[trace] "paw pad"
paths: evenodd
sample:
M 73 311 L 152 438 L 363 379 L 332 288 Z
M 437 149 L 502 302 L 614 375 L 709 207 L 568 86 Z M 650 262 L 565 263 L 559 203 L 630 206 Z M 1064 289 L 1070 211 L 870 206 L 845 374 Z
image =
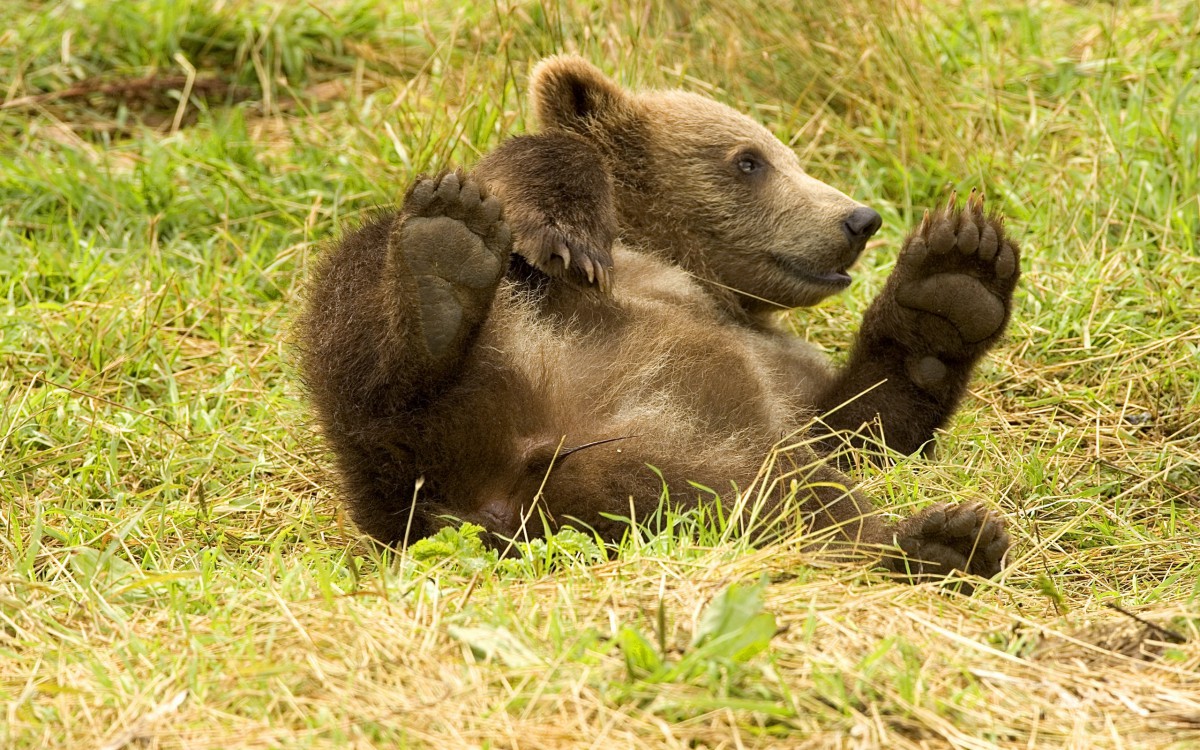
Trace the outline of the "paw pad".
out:
M 500 201 L 485 196 L 474 181 L 456 173 L 448 173 L 434 179 L 420 178 L 410 190 L 405 202 L 400 223 L 393 231 L 390 251 L 402 272 L 414 286 L 421 332 L 431 357 L 440 358 L 449 353 L 466 329 L 479 323 L 486 313 L 496 286 L 504 272 L 512 240 L 507 226 L 501 219 Z
M 998 218 L 985 214 L 982 200 L 973 193 L 964 207 L 958 208 L 954 196 L 947 207 L 926 216 L 906 244 L 896 268 L 895 299 L 906 313 L 903 337 L 915 352 L 956 357 L 972 355 L 1000 333 L 1007 320 L 1018 269 L 1019 254 L 1015 244 L 1006 238 Z M 925 379 L 933 373 L 926 368 Z

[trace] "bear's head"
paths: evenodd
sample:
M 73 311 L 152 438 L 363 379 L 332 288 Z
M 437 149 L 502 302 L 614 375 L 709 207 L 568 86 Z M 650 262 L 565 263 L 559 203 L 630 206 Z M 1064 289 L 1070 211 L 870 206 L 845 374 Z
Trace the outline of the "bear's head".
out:
M 737 294 L 730 301 L 750 315 L 813 304 L 845 288 L 851 280 L 847 272 L 882 222 L 878 214 L 804 172 L 794 152 L 753 119 L 704 96 L 676 90 L 628 92 L 580 57 L 560 56 L 541 61 L 532 74 L 531 99 L 542 129 L 572 132 L 590 141 L 603 156 L 613 176 L 616 202 L 624 242 L 664 256 L 710 284 L 715 295 Z

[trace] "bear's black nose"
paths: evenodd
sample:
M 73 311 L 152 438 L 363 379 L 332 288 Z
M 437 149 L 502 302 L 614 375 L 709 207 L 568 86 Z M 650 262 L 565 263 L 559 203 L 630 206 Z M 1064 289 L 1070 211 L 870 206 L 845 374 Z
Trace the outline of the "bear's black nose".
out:
M 843 230 L 852 246 L 856 246 L 860 249 L 870 237 L 876 233 L 881 226 L 882 222 L 881 216 L 874 210 L 866 207 L 860 207 L 853 210 L 843 223 Z

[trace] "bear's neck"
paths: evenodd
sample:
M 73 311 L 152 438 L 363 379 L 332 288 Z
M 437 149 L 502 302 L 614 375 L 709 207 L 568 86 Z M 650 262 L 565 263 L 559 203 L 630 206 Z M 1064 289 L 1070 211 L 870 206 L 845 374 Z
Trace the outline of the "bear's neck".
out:
M 697 281 L 732 323 L 758 328 L 771 327 L 775 316 L 754 314 L 746 305 L 746 299 L 719 281 L 717 276 L 707 265 L 699 248 L 711 246 L 713 239 L 669 215 L 655 215 L 644 210 L 652 201 L 635 191 L 628 191 L 618 182 L 616 204 L 622 242 L 625 246 L 681 268 Z

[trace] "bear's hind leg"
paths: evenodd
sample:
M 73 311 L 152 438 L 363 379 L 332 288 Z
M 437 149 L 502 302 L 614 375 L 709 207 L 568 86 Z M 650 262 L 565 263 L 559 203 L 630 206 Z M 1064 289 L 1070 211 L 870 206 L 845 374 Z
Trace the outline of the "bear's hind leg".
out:
M 895 522 L 885 520 L 866 497 L 853 488 L 853 482 L 831 466 L 818 464 L 809 470 L 802 485 L 805 493 L 801 507 L 808 530 L 815 533 L 835 529 L 839 538 L 826 540 L 818 545 L 834 551 L 848 543 L 852 550 L 877 552 L 881 546 L 887 548 L 879 562 L 900 580 L 912 583 L 931 581 L 962 573 L 990 578 L 1001 571 L 1010 543 L 1003 516 L 978 502 L 936 504 L 923 509 L 912 516 Z M 970 594 L 974 586 L 964 581 L 955 584 L 960 592 Z
M 1008 320 L 1019 271 L 1019 250 L 1005 235 L 999 218 L 984 213 L 982 200 L 973 194 L 962 209 L 951 204 L 927 217 L 907 239 L 885 288 L 866 313 L 851 358 L 819 403 L 828 430 L 856 433 L 865 426 L 869 434 L 900 453 L 912 453 L 925 446 L 958 406 L 977 361 L 998 341 Z M 832 451 L 838 443 L 831 435 L 825 442 Z M 861 445 L 861 435 L 851 441 Z
M 410 531 L 414 539 L 427 532 L 418 513 L 410 530 L 411 505 L 423 466 L 421 456 L 429 450 L 420 416 L 452 386 L 473 349 L 475 335 L 489 313 L 500 280 L 506 269 L 511 240 L 498 199 L 484 197 L 474 180 L 452 173 L 413 184 L 399 213 L 384 214 L 351 231 L 318 259 L 307 290 L 305 310 L 298 321 L 301 370 L 326 441 L 336 458 L 342 494 L 358 527 L 383 543 L 400 543 Z

